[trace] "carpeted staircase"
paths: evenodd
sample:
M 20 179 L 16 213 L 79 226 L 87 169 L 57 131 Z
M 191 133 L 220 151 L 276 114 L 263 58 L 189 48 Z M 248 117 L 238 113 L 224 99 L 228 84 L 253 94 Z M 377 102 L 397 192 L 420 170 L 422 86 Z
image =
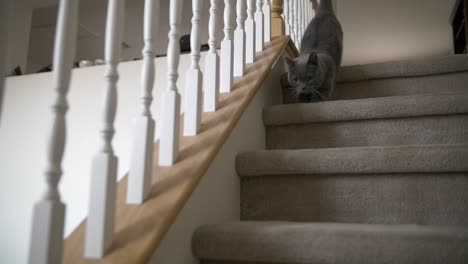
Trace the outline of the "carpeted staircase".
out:
M 240 154 L 236 164 L 241 181 L 241 221 L 199 228 L 193 236 L 193 251 L 203 264 L 325 264 L 338 263 L 349 264 L 378 263 L 395 264 L 468 263 L 468 56 L 450 56 L 441 58 L 344 67 L 332 101 L 310 104 L 286 104 L 264 109 L 264 121 L 267 132 L 267 150 Z M 294 102 L 285 92 L 284 103 Z

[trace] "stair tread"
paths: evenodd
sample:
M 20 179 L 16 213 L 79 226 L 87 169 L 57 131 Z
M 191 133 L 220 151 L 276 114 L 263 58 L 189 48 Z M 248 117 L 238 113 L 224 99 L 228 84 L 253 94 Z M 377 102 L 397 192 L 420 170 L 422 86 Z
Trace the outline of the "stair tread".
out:
M 278 175 L 337 174 L 344 173 L 348 174 L 411 173 L 468 172 L 468 145 L 462 144 L 453 144 L 447 145 L 413 145 L 358 147 L 291 150 L 270 150 L 240 153 L 235 160 L 238 173 L 242 177 L 269 175 Z
M 376 79 L 380 79 L 400 77 L 412 77 L 450 73 L 464 71 L 468 71 L 468 55 L 449 55 L 451 56 L 436 57 L 389 62 L 371 64 L 347 66 L 342 67 L 338 76 L 338 82 L 355 82 Z
M 402 118 L 424 116 L 465 114 L 468 113 L 468 93 L 463 92 L 461 93 L 449 93 L 425 94 L 402 96 L 394 96 L 375 98 L 371 98 L 348 100 L 328 101 L 316 103 L 295 104 L 277 105 L 264 109 L 263 116 L 263 121 L 266 126 L 275 126 L 299 124 L 323 122 L 333 122 L 359 120 Z
M 384 225 L 328 223 L 266 222 L 258 222 L 244 221 L 202 227 L 195 232 L 193 239 L 193 248 L 195 255 L 201 259 L 237 261 L 252 261 L 282 263 L 450 263 L 441 261 L 451 260 L 455 263 L 461 263 L 468 260 L 468 228 L 460 227 L 425 226 L 411 225 Z

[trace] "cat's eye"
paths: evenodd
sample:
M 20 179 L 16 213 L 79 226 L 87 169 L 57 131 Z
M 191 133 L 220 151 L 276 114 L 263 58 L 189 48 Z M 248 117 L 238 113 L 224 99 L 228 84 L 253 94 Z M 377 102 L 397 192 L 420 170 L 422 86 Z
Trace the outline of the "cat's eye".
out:
M 298 80 L 298 78 L 296 77 L 292 80 L 295 82 L 299 81 Z

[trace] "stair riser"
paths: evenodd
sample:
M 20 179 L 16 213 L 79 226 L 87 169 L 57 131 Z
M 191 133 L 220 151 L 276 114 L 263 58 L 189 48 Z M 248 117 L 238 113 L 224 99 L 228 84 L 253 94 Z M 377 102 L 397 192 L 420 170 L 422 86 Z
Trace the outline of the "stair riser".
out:
M 267 127 L 267 149 L 294 149 L 317 148 L 352 147 L 365 146 L 382 146 L 401 145 L 424 144 L 449 144 L 468 143 L 468 115 L 453 115 L 449 116 L 437 116 L 405 118 L 351 121 L 322 123 L 316 123 L 281 126 L 271 126 Z
M 417 77 L 401 78 L 379 79 L 373 80 L 353 82 L 338 83 L 332 96 L 333 100 L 355 99 L 364 98 L 371 98 L 388 96 L 411 95 L 426 93 L 455 92 L 466 92 L 468 88 L 466 85 L 468 82 L 468 72 L 455 73 Z M 284 103 L 289 103 L 297 101 L 289 94 L 287 87 L 283 91 L 283 99 Z
M 371 175 L 297 175 L 246 177 L 242 177 L 241 198 L 242 220 L 275 220 L 354 223 L 393 224 L 468 225 L 468 173 L 462 174 L 409 174 Z

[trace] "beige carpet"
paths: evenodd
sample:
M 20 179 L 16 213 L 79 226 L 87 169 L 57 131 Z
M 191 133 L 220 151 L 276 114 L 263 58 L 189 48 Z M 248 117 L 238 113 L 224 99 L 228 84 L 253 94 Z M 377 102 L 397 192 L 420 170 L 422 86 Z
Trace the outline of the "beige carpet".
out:
M 288 85 L 282 76 L 284 103 L 264 110 L 264 122 L 267 134 L 267 150 L 238 154 L 236 165 L 241 181 L 241 217 L 243 221 L 200 227 L 193 236 L 194 254 L 205 264 L 362 264 L 366 263 L 405 264 L 436 264 L 468 263 L 468 56 L 459 55 L 428 59 L 344 67 L 333 100 L 314 104 L 289 104 L 295 101 L 288 94 Z

